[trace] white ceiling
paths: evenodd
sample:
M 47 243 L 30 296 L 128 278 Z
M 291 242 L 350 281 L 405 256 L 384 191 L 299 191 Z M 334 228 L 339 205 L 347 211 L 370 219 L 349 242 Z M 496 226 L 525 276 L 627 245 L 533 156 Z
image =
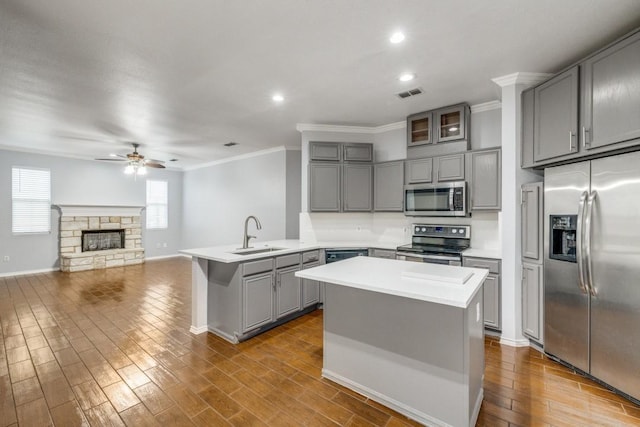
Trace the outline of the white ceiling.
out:
M 490 79 L 515 72 L 555 72 L 640 24 L 640 0 L 160 0 L 1 0 L 0 5 L 0 147 L 89 158 L 129 152 L 129 141 L 140 142 L 142 154 L 163 160 L 179 158 L 174 166 L 187 167 L 276 146 L 301 144 L 295 123 L 378 126 L 403 120 L 409 114 L 463 101 L 473 104 L 498 99 L 499 89 Z M 393 94 L 415 87 L 423 87 L 425 94 L 402 101 Z M 407 34 L 406 42 L 391 46 L 387 38 L 399 28 Z M 396 77 L 405 70 L 417 73 L 416 81 L 401 84 Z M 278 90 L 287 98 L 280 106 L 273 103 L 270 96 Z M 222 146 L 231 140 L 240 144 L 232 149 Z

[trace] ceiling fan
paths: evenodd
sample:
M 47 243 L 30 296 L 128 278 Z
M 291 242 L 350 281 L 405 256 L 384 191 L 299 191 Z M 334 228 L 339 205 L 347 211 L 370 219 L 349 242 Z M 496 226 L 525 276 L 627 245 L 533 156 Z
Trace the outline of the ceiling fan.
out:
M 136 150 L 140 144 L 136 143 L 131 143 L 134 149 L 133 152 L 125 155 L 113 154 L 108 158 L 98 158 L 94 160 L 107 161 L 120 161 L 127 162 L 124 172 L 125 174 L 144 175 L 147 173 L 146 167 L 157 168 L 165 168 L 163 161 L 152 159 L 147 159 Z

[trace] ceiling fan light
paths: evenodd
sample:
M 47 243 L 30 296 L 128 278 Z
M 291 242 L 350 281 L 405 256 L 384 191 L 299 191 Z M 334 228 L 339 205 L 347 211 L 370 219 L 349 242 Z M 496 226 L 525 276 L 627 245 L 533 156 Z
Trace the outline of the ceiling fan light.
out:
M 130 164 L 125 167 L 124 172 L 125 174 L 130 175 L 134 173 L 135 171 L 135 169 L 133 165 Z
M 146 175 L 147 173 L 147 169 L 145 165 L 138 167 L 136 173 L 137 171 L 137 175 Z

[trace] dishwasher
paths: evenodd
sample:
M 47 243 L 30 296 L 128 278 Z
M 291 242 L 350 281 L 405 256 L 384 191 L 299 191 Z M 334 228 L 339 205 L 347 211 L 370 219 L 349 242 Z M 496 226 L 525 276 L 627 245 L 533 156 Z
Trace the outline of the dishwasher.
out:
M 336 262 L 346 259 L 358 256 L 368 256 L 368 248 L 342 248 L 340 249 L 325 249 L 325 263 L 329 263 Z

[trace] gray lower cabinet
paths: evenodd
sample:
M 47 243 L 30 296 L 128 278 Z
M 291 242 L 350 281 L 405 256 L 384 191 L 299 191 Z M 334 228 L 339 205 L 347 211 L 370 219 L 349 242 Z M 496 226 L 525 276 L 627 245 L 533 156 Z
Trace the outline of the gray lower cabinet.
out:
M 528 183 L 521 186 L 521 256 L 529 260 L 529 262 L 535 261 L 542 262 L 543 224 L 543 183 Z
M 287 268 L 276 270 L 276 318 L 279 319 L 297 311 L 301 310 L 301 290 L 300 279 L 295 276 L 295 272 L 300 270 L 299 264 Z
M 543 313 L 542 306 L 543 304 L 542 265 L 538 264 L 522 263 L 522 329 L 524 334 L 541 344 L 543 343 Z
M 308 307 L 317 303 L 320 301 L 320 285 L 318 281 L 314 280 L 306 279 L 302 279 L 302 304 L 304 308 Z M 303 269 L 311 268 L 316 267 L 320 265 L 319 261 L 303 265 Z
M 430 183 L 433 181 L 433 158 L 422 158 L 424 159 L 407 160 L 405 166 L 405 184 Z
M 470 165 L 470 175 L 468 179 L 470 195 L 470 211 L 496 211 L 501 209 L 501 149 L 494 149 L 479 151 L 475 151 L 467 154 L 467 160 Z
M 315 163 L 309 163 L 309 210 L 312 212 L 341 212 L 341 169 L 342 165 L 338 163 L 317 162 Z
M 484 268 L 489 270 L 489 274 L 485 280 L 483 287 L 484 324 L 484 327 L 501 331 L 501 281 L 500 277 L 501 261 L 499 260 L 487 258 L 463 257 L 463 266 L 475 268 Z
M 374 211 L 402 212 L 404 208 L 403 203 L 404 167 L 404 161 L 394 161 L 392 162 L 379 163 L 374 165 Z
M 578 109 L 579 67 L 575 66 L 534 89 L 534 160 L 537 162 L 569 155 L 578 151 Z
M 365 164 L 349 163 L 343 165 L 342 182 L 342 193 L 343 211 L 348 212 L 371 211 L 373 207 L 372 195 L 373 167 L 371 164 Z
M 584 147 L 589 151 L 614 144 L 640 138 L 640 31 L 589 58 L 582 65 L 582 91 L 581 118 Z
M 445 181 L 457 181 L 465 179 L 465 153 L 461 153 L 457 154 L 438 157 L 435 158 L 436 164 L 436 181 L 440 182 Z
M 382 249 L 376 248 L 373 248 L 369 249 L 369 256 L 372 257 L 390 259 L 396 259 L 396 254 L 395 250 Z
M 271 271 L 268 272 L 242 278 L 242 332 L 246 333 L 252 330 L 268 324 L 275 320 L 273 313 L 274 299 L 274 277 Z

